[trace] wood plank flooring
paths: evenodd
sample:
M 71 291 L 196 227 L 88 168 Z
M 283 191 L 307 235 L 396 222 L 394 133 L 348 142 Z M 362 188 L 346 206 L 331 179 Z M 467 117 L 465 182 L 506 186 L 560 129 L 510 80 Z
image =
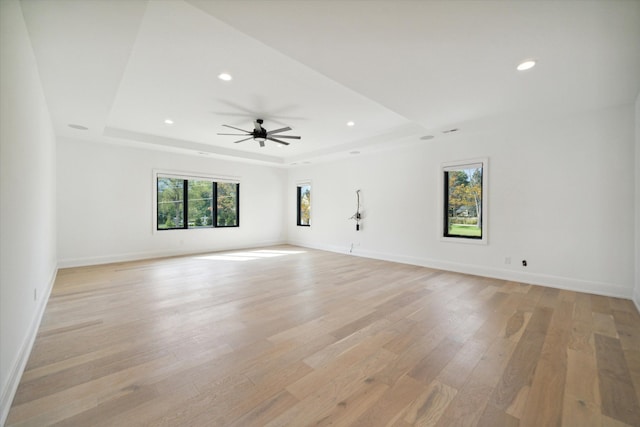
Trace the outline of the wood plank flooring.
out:
M 7 420 L 9 426 L 327 426 L 640 426 L 640 316 L 631 301 L 496 280 L 289 246 L 60 270 L 29 360 Z

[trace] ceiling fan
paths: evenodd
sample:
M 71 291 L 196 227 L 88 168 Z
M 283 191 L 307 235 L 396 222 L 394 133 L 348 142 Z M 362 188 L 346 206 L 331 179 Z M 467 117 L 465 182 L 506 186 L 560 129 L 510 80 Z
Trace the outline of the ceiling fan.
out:
M 282 138 L 287 139 L 301 139 L 301 136 L 277 135 L 277 139 L 272 135 L 291 130 L 290 126 L 270 131 L 267 131 L 263 126 L 262 128 L 263 120 L 258 118 L 254 123 L 254 131 L 248 131 L 232 126 L 223 124 L 223 126 L 244 132 L 244 134 L 237 134 L 217 133 L 220 135 L 249 136 L 246 138 L 234 142 L 237 143 L 252 139 L 258 142 L 262 148 L 265 146 L 265 141 L 268 140 L 276 142 L 285 145 L 289 145 L 289 143 L 281 140 Z

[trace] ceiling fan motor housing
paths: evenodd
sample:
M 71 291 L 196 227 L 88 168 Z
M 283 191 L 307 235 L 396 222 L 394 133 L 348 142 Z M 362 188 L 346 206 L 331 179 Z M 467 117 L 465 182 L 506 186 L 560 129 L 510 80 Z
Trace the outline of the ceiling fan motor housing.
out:
M 266 129 L 262 127 L 263 119 L 257 119 L 255 128 L 253 132 L 253 139 L 259 142 L 260 142 L 260 146 L 263 147 L 264 145 L 264 141 L 266 141 L 267 137 L 267 131 Z
M 253 134 L 253 138 L 256 140 L 264 142 L 267 138 L 267 130 L 261 126 L 263 119 L 259 119 L 255 122 L 259 125 L 254 129 Z

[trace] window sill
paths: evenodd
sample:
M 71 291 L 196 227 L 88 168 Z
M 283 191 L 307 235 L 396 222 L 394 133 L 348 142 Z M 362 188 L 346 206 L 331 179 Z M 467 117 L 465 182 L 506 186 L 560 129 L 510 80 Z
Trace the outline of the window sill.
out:
M 450 243 L 466 244 L 475 245 L 487 245 L 488 243 L 486 236 L 481 239 L 476 239 L 452 237 L 447 237 L 441 236 L 439 241 Z

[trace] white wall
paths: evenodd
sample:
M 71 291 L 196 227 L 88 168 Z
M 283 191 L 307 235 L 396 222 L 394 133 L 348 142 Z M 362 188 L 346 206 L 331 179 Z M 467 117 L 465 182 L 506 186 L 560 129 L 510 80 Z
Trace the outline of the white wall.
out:
M 457 134 L 444 136 L 407 148 L 362 156 L 340 162 L 314 165 L 291 170 L 287 192 L 288 236 L 292 243 L 347 253 L 354 243 L 354 254 L 464 272 L 628 298 L 632 297 L 634 274 L 634 115 L 632 106 L 576 114 L 551 121 L 514 124 L 505 123 L 503 131 L 469 133 L 463 129 Z M 488 246 L 442 242 L 439 238 L 439 174 L 441 162 L 489 157 Z M 312 227 L 295 227 L 295 182 L 311 179 L 312 183 Z M 361 231 L 355 232 L 355 223 L 347 219 L 356 211 L 355 189 L 360 189 L 364 214 Z M 521 267 L 522 258 L 528 261 L 528 268 Z M 505 257 L 511 257 L 513 263 L 505 265 Z
M 227 161 L 113 145 L 60 139 L 58 143 L 58 252 L 61 267 L 93 264 L 179 254 L 249 247 L 282 243 L 286 240 L 283 231 L 284 215 L 283 190 L 286 180 L 286 171 L 278 168 Z M 153 169 L 181 171 L 185 173 L 232 176 L 240 177 L 240 227 L 153 232 Z
M 636 98 L 635 109 L 635 278 L 634 301 L 639 311 L 640 311 L 640 92 Z
M 56 271 L 55 195 L 56 191 L 55 168 L 55 139 L 36 64 L 19 3 L 15 0 L 1 0 L 0 6 L 0 237 L 0 426 L 4 422 L 31 348 Z

